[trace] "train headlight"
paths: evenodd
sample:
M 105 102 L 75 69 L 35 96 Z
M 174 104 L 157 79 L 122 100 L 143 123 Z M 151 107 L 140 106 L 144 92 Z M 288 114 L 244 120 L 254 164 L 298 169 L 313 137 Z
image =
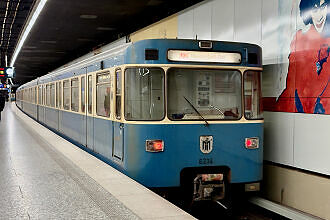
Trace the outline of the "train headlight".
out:
M 248 149 L 255 149 L 259 148 L 259 138 L 257 137 L 254 137 L 250 138 L 245 138 L 245 147 Z
M 161 140 L 146 140 L 146 151 L 149 152 L 163 152 L 164 150 L 164 142 Z

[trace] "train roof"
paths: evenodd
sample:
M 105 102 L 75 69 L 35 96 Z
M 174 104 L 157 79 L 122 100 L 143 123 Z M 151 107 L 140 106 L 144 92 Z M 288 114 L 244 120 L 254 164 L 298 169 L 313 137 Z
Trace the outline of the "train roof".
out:
M 45 83 L 91 72 L 124 64 L 178 64 L 201 65 L 205 65 L 205 62 L 194 62 L 172 61 L 168 59 L 168 50 L 196 51 L 220 52 L 237 53 L 241 54 L 241 62 L 233 65 L 239 66 L 262 67 L 261 58 L 261 48 L 257 45 L 246 43 L 219 41 L 206 41 L 212 43 L 212 48 L 200 48 L 200 42 L 207 42 L 205 41 L 184 39 L 151 39 L 143 40 L 132 43 L 131 42 L 127 43 L 125 38 L 121 38 L 121 39 L 102 47 L 79 58 L 67 64 L 56 69 L 48 74 L 31 81 L 23 85 L 19 89 Z M 226 65 L 231 66 L 234 64 L 226 63 L 209 63 L 209 65 Z

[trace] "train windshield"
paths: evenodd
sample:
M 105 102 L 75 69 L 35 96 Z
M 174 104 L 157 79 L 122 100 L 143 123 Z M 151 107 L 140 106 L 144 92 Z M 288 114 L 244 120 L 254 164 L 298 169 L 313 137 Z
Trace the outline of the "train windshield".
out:
M 236 70 L 204 69 L 172 68 L 168 69 L 168 115 L 169 119 L 174 120 L 237 120 L 241 118 L 242 114 L 242 100 L 241 77 L 241 73 Z

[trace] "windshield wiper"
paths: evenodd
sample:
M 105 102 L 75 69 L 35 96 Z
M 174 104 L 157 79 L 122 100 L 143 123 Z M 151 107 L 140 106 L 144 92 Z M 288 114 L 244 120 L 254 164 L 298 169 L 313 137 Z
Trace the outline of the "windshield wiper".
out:
M 183 96 L 184 98 L 190 105 L 197 114 L 205 121 L 207 127 L 209 124 L 207 121 L 201 114 L 194 106 L 185 96 Z

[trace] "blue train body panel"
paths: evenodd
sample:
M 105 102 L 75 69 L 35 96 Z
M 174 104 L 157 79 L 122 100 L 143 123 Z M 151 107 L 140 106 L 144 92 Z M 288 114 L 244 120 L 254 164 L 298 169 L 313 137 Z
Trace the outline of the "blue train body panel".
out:
M 96 118 L 94 120 L 94 151 L 100 154 L 106 158 L 111 160 L 112 154 L 112 132 L 111 134 L 112 128 L 112 121 Z
M 125 124 L 125 155 L 127 155 L 125 165 L 128 175 L 147 186 L 154 187 L 179 186 L 180 182 L 180 173 L 183 168 L 188 167 L 206 166 L 199 163 L 199 160 L 205 158 L 212 159 L 212 163 L 208 166 L 228 166 L 231 170 L 232 183 L 249 182 L 258 181 L 262 179 L 262 173 L 263 149 L 246 149 L 244 145 L 245 138 L 250 137 L 259 137 L 261 147 L 263 143 L 263 125 L 259 123 L 255 124 L 210 124 L 207 128 L 203 125 L 189 125 L 185 124 L 169 125 L 139 125 Z M 145 140 L 159 139 L 164 140 L 165 146 L 165 151 L 158 153 L 145 152 Z M 214 139 L 214 144 L 213 151 L 209 154 L 203 154 L 200 150 L 200 146 L 199 139 L 200 135 L 212 135 Z

